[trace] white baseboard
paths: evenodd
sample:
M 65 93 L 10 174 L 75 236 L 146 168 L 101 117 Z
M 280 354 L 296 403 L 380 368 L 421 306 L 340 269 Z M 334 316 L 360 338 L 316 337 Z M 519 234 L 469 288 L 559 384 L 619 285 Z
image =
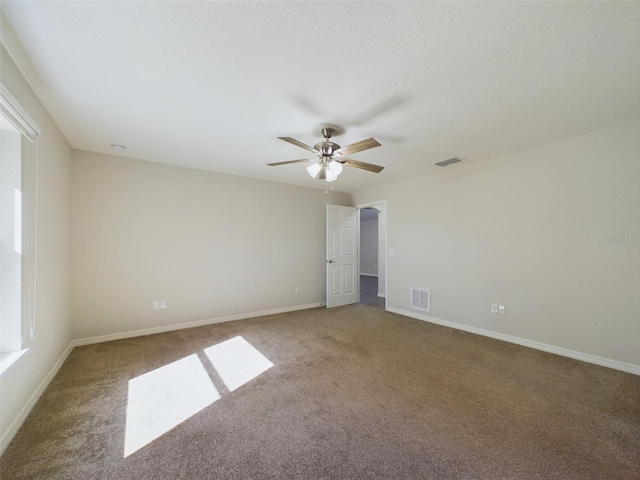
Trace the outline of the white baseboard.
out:
M 378 274 L 361 273 L 360 272 L 360 276 L 375 277 L 377 278 L 378 276 Z
M 274 309 L 215 318 L 186 323 L 121 333 L 72 340 L 58 360 L 27 401 L 0 440 L 0 456 L 4 452 L 51 381 L 55 376 L 71 352 L 75 347 L 110 341 L 160 333 L 202 326 L 270 315 L 326 306 L 325 302 L 314 303 Z
M 386 298 L 386 294 L 382 293 L 378 293 L 377 296 L 382 298 Z
M 571 350 L 521 338 L 503 334 L 479 328 L 448 321 L 429 316 L 387 306 L 386 310 L 397 314 L 436 324 L 443 326 L 476 334 L 555 354 L 598 365 L 618 370 L 637 375 L 640 375 L 640 366 L 601 357 Z
M 60 357 L 35 390 L 4 433 L 0 439 L 0 455 L 2 455 L 22 425 L 37 402 L 70 354 L 73 348 L 73 341 L 64 351 Z
M 59 370 L 71 352 L 74 347 L 128 338 L 202 326 L 301 310 L 321 307 L 327 305 L 323 302 L 308 304 L 216 318 L 186 323 L 121 333 L 85 338 L 72 341 L 49 372 L 29 398 L 26 403 L 0 439 L 0 456 L 3 453 L 22 425 L 40 397 Z M 387 311 L 412 318 L 516 344 L 602 366 L 633 374 L 640 375 L 640 366 L 630 364 L 570 350 L 541 343 L 452 322 L 391 307 L 386 307 Z
M 209 325 L 264 316 L 303 310 L 325 306 L 326 302 L 319 302 L 310 304 L 291 306 L 261 311 L 214 318 L 178 324 L 119 333 L 84 338 L 75 340 L 71 343 L 73 347 L 124 339 L 161 333 L 204 326 Z

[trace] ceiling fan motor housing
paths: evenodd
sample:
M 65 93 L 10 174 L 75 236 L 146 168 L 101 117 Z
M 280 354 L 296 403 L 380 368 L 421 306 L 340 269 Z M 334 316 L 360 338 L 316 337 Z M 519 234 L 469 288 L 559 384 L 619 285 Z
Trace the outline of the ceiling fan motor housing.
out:
M 332 156 L 334 152 L 340 148 L 340 145 L 333 142 L 327 141 L 323 141 L 325 142 L 320 142 L 315 145 L 314 149 L 320 152 L 321 156 Z

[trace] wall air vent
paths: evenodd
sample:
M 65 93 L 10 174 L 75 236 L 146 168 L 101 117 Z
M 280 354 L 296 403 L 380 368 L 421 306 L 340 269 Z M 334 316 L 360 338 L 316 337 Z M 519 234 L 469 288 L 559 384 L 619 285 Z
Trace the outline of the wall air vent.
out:
M 430 289 L 423 289 L 411 288 L 411 308 L 427 312 L 430 312 Z
M 462 162 L 464 160 L 458 157 L 452 157 L 452 158 L 442 161 L 435 163 L 435 165 L 443 167 L 456 163 Z

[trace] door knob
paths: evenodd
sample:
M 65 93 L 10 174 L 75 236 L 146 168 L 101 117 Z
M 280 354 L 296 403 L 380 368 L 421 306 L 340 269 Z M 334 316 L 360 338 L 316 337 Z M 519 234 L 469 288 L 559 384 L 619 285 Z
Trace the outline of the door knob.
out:
M 332 264 L 330 263 L 335 263 L 333 259 L 332 261 L 331 259 L 326 262 L 329 263 Z

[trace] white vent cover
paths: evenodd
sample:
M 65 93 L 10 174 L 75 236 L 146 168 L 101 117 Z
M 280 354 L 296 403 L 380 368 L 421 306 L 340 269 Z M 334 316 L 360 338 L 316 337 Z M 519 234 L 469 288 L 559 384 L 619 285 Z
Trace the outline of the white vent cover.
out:
M 427 312 L 430 312 L 430 289 L 425 289 L 411 288 L 411 308 Z

